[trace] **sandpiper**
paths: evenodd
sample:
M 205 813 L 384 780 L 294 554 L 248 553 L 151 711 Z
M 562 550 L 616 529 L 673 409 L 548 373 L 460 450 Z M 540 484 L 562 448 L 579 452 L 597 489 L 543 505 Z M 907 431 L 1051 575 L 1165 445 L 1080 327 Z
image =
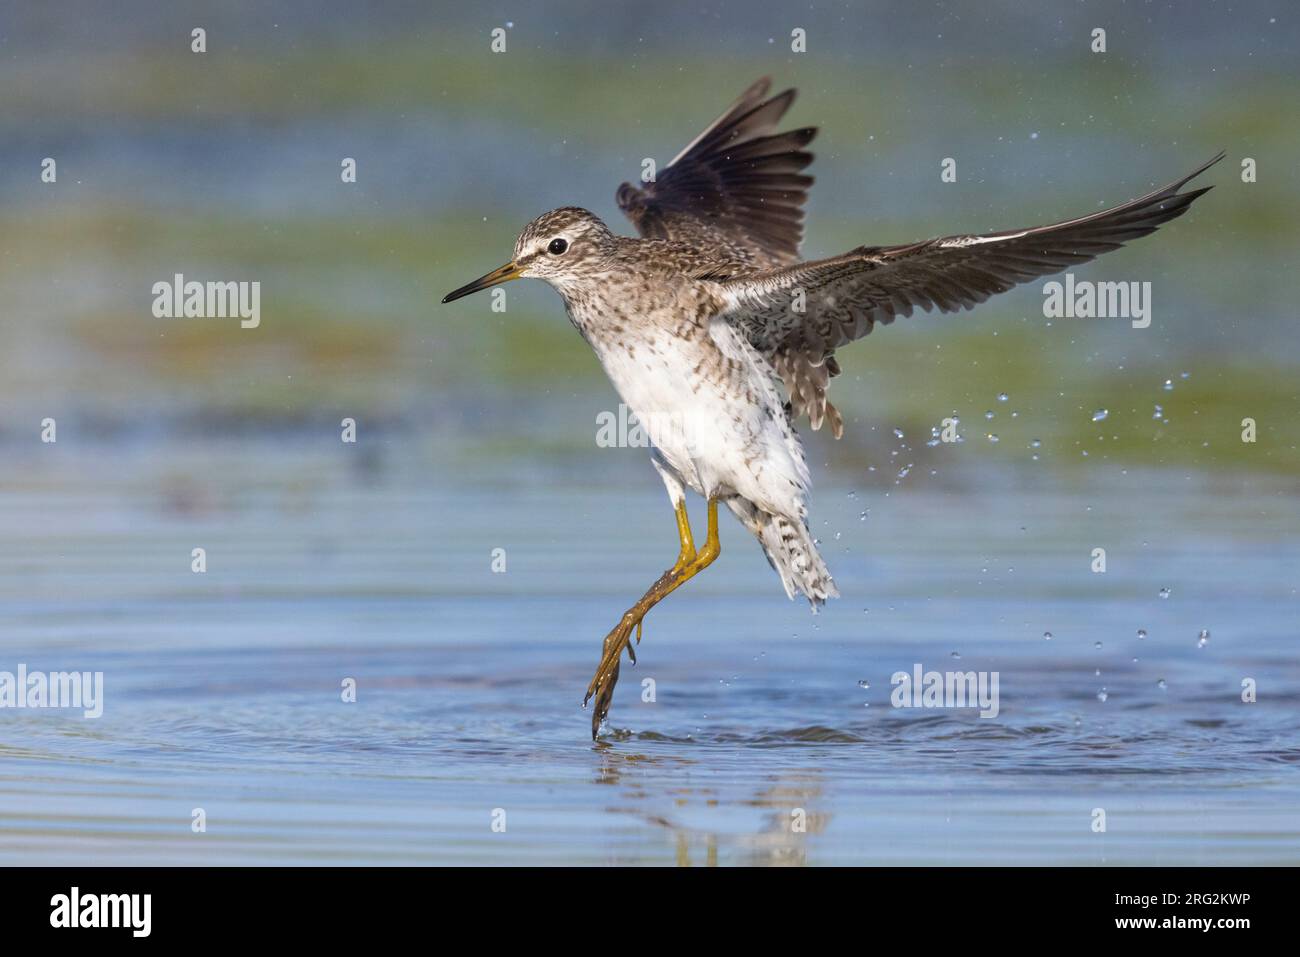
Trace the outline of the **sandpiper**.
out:
M 445 296 L 444 303 L 518 277 L 540 277 L 560 294 L 572 323 L 591 346 L 619 394 L 650 434 L 653 460 L 675 512 L 680 548 L 677 558 L 604 638 L 602 658 L 583 703 L 597 696 L 592 716 L 593 740 L 608 712 L 624 649 L 635 664 L 631 634 L 640 642 L 643 617 L 657 603 L 719 557 L 718 504 L 724 504 L 756 537 L 790 597 L 805 595 L 813 609 L 839 594 L 808 527 L 806 500 L 811 480 L 795 421 L 806 416 L 815 431 L 827 422 L 838 439 L 843 419 L 827 397 L 828 381 L 840 372 L 835 350 L 914 310 L 962 311 L 1016 285 L 1092 259 L 1183 214 L 1209 187 L 1179 192 L 1187 182 L 1224 157 L 1221 153 L 1189 175 L 1121 206 L 1055 224 L 982 235 L 957 235 L 894 246 L 862 246 L 828 259 L 800 261 L 804 201 L 813 179 L 804 174 L 816 128 L 775 131 L 795 97 L 793 88 L 768 99 L 767 77 L 752 85 L 649 183 L 619 186 L 616 200 L 641 237 L 619 237 L 588 210 L 567 206 L 542 214 L 522 230 L 509 263 Z M 685 504 L 687 487 L 707 502 L 707 536 L 701 548 L 695 546 Z

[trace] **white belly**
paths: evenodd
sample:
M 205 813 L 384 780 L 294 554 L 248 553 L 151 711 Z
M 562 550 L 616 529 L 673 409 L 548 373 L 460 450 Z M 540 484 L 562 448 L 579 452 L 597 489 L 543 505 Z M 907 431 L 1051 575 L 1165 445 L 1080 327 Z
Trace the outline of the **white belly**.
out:
M 748 365 L 748 356 L 727 327 L 710 338 L 687 340 L 645 329 L 635 340 L 593 344 L 607 375 L 662 457 L 683 483 L 705 497 L 740 494 L 769 512 L 792 515 L 802 512 L 802 497 L 807 485 L 807 473 L 798 439 L 791 432 L 768 371 Z M 746 363 L 724 382 L 717 373 L 718 352 Z

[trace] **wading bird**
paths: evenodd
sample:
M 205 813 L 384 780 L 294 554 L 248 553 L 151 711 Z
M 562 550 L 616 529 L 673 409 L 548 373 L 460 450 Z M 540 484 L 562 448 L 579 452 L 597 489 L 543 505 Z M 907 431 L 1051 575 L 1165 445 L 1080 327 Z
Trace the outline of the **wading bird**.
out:
M 675 511 L 680 550 L 675 562 L 620 619 L 604 640 L 603 655 L 583 704 L 594 695 L 593 740 L 607 714 L 624 649 L 635 664 L 631 634 L 640 642 L 643 616 L 657 603 L 719 557 L 718 505 L 725 505 L 756 537 L 790 598 L 803 594 L 814 607 L 839 594 L 806 523 L 810 475 L 794 422 L 805 415 L 814 431 L 827 422 L 839 439 L 843 420 L 826 396 L 829 380 L 840 372 L 835 350 L 916 308 L 952 312 L 971 308 L 993 295 L 1118 248 L 1179 216 L 1210 187 L 1178 192 L 1224 154 L 1167 186 L 1114 208 L 1050 225 L 982 235 L 958 235 L 895 246 L 862 246 L 828 259 L 800 261 L 803 207 L 812 178 L 804 174 L 815 127 L 775 132 L 796 93 L 791 89 L 768 99 L 769 79 L 757 81 L 648 184 L 619 186 L 616 200 L 641 237 L 619 237 L 588 210 L 567 206 L 542 214 L 522 230 L 509 263 L 445 296 L 444 303 L 518 277 L 539 277 L 560 293 L 572 323 L 592 347 L 621 398 L 648 431 L 655 465 Z M 707 502 L 707 538 L 697 550 L 684 504 L 687 487 Z

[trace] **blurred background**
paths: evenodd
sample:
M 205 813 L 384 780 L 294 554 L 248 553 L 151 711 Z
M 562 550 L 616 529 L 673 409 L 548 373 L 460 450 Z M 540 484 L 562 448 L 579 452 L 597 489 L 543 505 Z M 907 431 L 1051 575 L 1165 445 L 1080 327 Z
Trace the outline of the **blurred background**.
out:
M 613 190 L 650 156 L 662 165 L 759 74 L 801 90 L 788 122 L 820 125 L 805 253 L 828 256 L 853 246 L 1052 221 L 1132 198 L 1227 149 L 1229 158 L 1205 178 L 1219 189 L 1166 233 L 1078 272 L 1081 278 L 1152 281 L 1154 324 L 1138 331 L 1121 321 L 1043 319 L 1038 285 L 1001 297 L 972 315 L 913 317 L 844 352 L 835 396 L 852 423 L 842 443 L 814 441 L 816 455 L 870 483 L 894 478 L 859 474 L 891 444 L 895 425 L 914 436 L 956 409 L 971 435 L 999 434 L 999 444 L 916 452 L 918 464 L 942 458 L 941 482 L 986 464 L 1035 474 L 1086 469 L 1083 453 L 1138 465 L 1226 471 L 1295 470 L 1294 252 L 1298 194 L 1294 113 L 1296 22 L 1271 4 L 1200 4 L 1194 17 L 1178 4 L 824 4 L 789 12 L 783 4 L 455 6 L 329 3 L 125 4 L 121 6 L 4 4 L 0 192 L 5 212 L 1 442 L 29 448 L 30 422 L 51 414 L 81 441 L 331 431 L 344 414 L 357 418 L 367 436 L 436 436 L 441 452 L 509 454 L 532 467 L 644 471 L 641 458 L 594 448 L 594 415 L 615 402 L 600 370 L 541 283 L 510 286 L 508 313 L 492 313 L 485 297 L 444 309 L 440 295 L 504 261 L 522 224 L 554 205 L 582 204 L 626 232 Z M 154 319 L 151 286 L 179 271 L 189 278 L 260 280 L 264 321 L 255 332 L 228 322 Z M 1245 414 L 1258 419 L 1262 441 L 1246 448 L 1235 437 Z M 987 429 L 982 417 L 1004 390 L 1011 403 Z M 190 53 L 190 29 L 205 26 L 209 53 Z M 1107 28 L 1107 53 L 1090 53 L 1092 27 Z M 58 160 L 58 184 L 40 182 L 43 157 Z M 958 182 L 940 183 L 942 158 L 958 160 Z M 793 27 L 807 30 L 808 53 L 789 52 Z M 357 183 L 340 182 L 341 158 L 357 159 Z M 1241 183 L 1240 161 L 1257 159 L 1258 183 Z M 507 53 L 489 52 L 492 28 L 506 29 Z
M 74 858 L 89 846 L 113 861 L 189 860 L 188 813 L 199 801 L 224 810 L 227 860 L 484 860 L 476 815 L 510 796 L 551 828 L 532 847 L 539 860 L 678 860 L 701 840 L 722 860 L 1079 861 L 1297 860 L 1294 769 L 1295 712 L 1277 703 L 1225 716 L 1241 675 L 1272 671 L 1274 688 L 1300 689 L 1294 661 L 1300 356 L 1296 341 L 1300 29 L 1288 3 L 666 3 L 0 3 L 0 647 L 7 665 L 106 669 L 109 699 L 103 720 L 6 715 L 0 805 L 11 860 Z M 1151 282 L 1154 320 L 1044 319 L 1038 283 L 956 316 L 913 315 L 842 351 L 833 397 L 847 419 L 843 441 L 804 431 L 814 475 L 813 523 L 846 598 L 812 627 L 736 527 L 724 528 L 724 562 L 648 621 L 646 652 L 669 692 L 655 711 L 626 677 L 612 716 L 634 754 L 587 753 L 586 715 L 575 708 L 606 629 L 676 552 L 672 520 L 644 449 L 599 448 L 596 418 L 618 400 L 552 291 L 539 283 L 512 283 L 503 314 L 483 295 L 442 307 L 441 295 L 507 260 L 520 227 L 552 206 L 582 204 L 625 233 L 613 192 L 651 157 L 662 166 L 756 77 L 800 89 L 787 123 L 820 126 L 804 253 L 1051 222 L 1123 202 L 1227 152 L 1202 181 L 1217 188 L 1159 234 L 1074 271 L 1080 279 Z M 946 719 L 926 730 L 888 709 L 889 673 L 961 653 L 1004 669 L 1004 736 Z M 154 318 L 152 285 L 174 276 L 261 282 L 261 321 Z M 1099 852 L 1073 816 L 1102 751 L 1144 822 Z M 820 807 L 834 842 L 791 845 L 779 824 L 791 799 Z M 863 744 L 884 762 L 831 771 L 805 748 Z M 358 675 L 373 710 L 338 715 L 339 676 Z M 701 739 L 721 776 L 682 796 Z M 961 757 L 1020 778 L 928 776 Z M 930 447 L 931 430 L 955 412 L 965 441 Z M 587 785 L 628 787 L 611 818 Z M 1089 575 L 1088 553 L 1109 545 L 1113 572 Z M 492 575 L 489 551 L 505 547 L 510 572 Z M 208 549 L 208 574 L 190 572 L 193 547 Z M 343 417 L 357 420 L 357 444 L 339 442 Z M 44 418 L 57 420 L 57 444 L 39 441 Z M 190 52 L 193 28 L 205 28 L 207 53 Z M 41 182 L 43 158 L 57 160 L 57 183 Z M 1244 417 L 1257 421 L 1258 442 L 1240 441 Z M 957 160 L 957 182 L 939 181 L 945 157 Z M 343 158 L 356 159 L 357 182 L 340 181 Z M 1242 182 L 1242 159 L 1256 160 L 1258 182 Z

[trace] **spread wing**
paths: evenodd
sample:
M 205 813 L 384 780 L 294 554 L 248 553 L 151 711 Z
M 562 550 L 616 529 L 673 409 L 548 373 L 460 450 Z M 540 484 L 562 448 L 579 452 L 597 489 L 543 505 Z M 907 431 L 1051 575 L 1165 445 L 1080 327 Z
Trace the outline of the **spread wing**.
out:
M 759 269 L 797 263 L 802 236 L 803 206 L 812 178 L 800 172 L 812 162 L 812 154 L 803 150 L 817 132 L 813 127 L 775 134 L 776 126 L 795 98 L 793 88 L 766 100 L 771 81 L 765 77 L 754 84 L 665 167 L 657 172 L 656 180 L 638 188 L 625 181 L 616 192 L 617 203 L 644 238 L 673 240 L 715 254 L 720 263 Z
M 838 257 L 806 262 L 721 282 L 723 296 L 728 304 L 722 316 L 742 330 L 753 345 L 769 357 L 784 377 L 796 415 L 806 411 L 815 430 L 828 417 L 838 438 L 843 424 L 824 394 L 830 377 L 839 372 L 832 351 L 869 333 L 877 322 L 888 324 L 899 314 L 910 316 L 914 308 L 952 312 L 968 309 L 1014 286 L 1086 261 L 1154 231 L 1161 225 L 1183 214 L 1194 200 L 1212 187 L 1179 192 L 1184 184 L 1224 157 L 1222 153 L 1190 174 L 1144 196 L 1108 210 L 1056 224 L 984 235 L 957 235 L 898 246 L 859 247 Z

